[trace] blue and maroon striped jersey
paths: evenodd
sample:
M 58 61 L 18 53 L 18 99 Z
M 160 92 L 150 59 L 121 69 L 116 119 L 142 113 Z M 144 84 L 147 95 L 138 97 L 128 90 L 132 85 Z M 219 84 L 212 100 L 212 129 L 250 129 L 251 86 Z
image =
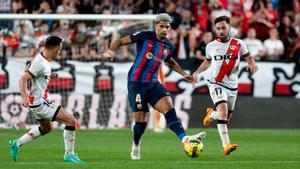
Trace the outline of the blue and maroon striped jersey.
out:
M 169 61 L 174 48 L 168 39 L 164 39 L 163 41 L 159 41 L 156 36 L 156 33 L 152 31 L 143 31 L 134 34 L 130 36 L 132 43 L 136 43 L 137 49 L 137 55 L 133 64 L 129 71 L 128 76 L 128 81 L 141 82 L 158 82 L 158 74 L 160 66 L 163 61 Z

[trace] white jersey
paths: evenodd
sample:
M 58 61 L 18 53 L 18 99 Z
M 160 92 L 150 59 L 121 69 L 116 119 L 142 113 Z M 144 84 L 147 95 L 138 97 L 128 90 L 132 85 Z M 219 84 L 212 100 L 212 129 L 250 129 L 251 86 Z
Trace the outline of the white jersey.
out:
M 246 47 L 246 46 L 242 40 L 234 38 L 230 38 L 230 40 L 226 42 L 222 42 L 218 40 L 215 40 L 207 44 L 206 49 L 206 56 L 207 60 L 211 60 L 211 67 L 209 75 L 207 80 L 211 83 L 213 84 L 217 84 L 221 85 L 230 89 L 237 89 L 238 81 L 238 71 L 239 67 L 240 57 L 243 56 L 245 57 L 249 55 L 249 53 Z
M 45 58 L 42 54 L 43 53 L 38 53 L 32 61 L 28 71 L 34 78 L 31 80 L 28 86 L 29 90 L 29 105 L 38 105 L 44 102 L 44 101 L 48 99 L 49 95 L 47 87 L 50 79 L 51 73 L 51 63 L 47 60 Z

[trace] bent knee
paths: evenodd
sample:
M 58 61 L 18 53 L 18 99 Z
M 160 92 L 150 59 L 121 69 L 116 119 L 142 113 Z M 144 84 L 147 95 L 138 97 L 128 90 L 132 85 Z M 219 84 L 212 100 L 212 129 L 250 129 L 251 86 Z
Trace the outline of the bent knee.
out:
M 174 108 L 173 104 L 169 103 L 170 102 L 166 102 L 157 106 L 160 108 L 156 109 L 161 113 L 165 114 L 169 111 Z
M 39 129 L 41 133 L 41 135 L 45 135 L 50 132 L 51 132 L 52 129 L 51 126 L 40 126 Z
M 66 125 L 69 126 L 76 126 L 76 119 L 74 117 L 70 117 L 68 120 Z
M 227 120 L 228 118 L 227 112 L 222 111 L 218 111 L 218 119 L 223 120 Z

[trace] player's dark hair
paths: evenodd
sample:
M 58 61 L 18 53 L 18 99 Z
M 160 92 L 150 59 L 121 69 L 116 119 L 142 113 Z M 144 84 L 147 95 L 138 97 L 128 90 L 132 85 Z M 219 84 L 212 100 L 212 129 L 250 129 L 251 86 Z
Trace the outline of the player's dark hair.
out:
M 216 25 L 218 22 L 225 21 L 227 21 L 225 22 L 229 24 L 230 22 L 230 18 L 226 16 L 219 16 L 221 17 L 217 17 L 214 22 Z
M 50 36 L 46 39 L 45 43 L 45 47 L 46 49 L 50 49 L 54 48 L 58 46 L 60 46 L 61 42 L 62 44 L 63 39 L 61 37 L 57 36 Z

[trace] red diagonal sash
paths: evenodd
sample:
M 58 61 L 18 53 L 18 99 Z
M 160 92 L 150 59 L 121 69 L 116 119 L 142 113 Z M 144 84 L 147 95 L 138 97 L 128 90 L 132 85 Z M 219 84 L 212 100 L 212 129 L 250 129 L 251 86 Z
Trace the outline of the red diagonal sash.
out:
M 237 43 L 239 42 L 233 38 L 231 41 L 228 49 L 226 55 L 232 54 L 232 55 L 228 64 L 227 65 L 226 60 L 224 60 L 221 66 L 219 73 L 216 78 L 216 82 L 222 82 L 223 79 L 225 75 L 230 76 L 231 72 L 233 69 L 236 62 L 241 45 Z

